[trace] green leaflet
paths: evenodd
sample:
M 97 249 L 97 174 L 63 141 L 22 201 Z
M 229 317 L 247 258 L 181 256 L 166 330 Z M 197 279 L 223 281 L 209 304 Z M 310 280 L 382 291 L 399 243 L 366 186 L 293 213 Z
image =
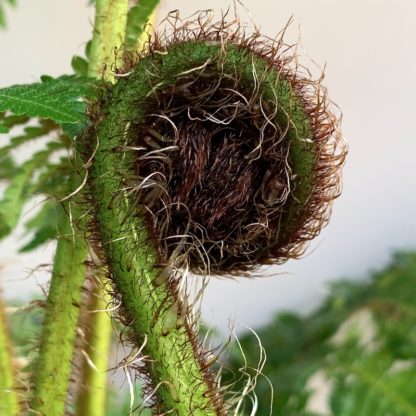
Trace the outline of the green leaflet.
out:
M 0 200 L 0 238 L 3 238 L 9 234 L 17 224 L 24 204 L 27 200 L 33 177 L 36 171 L 44 166 L 50 154 L 61 147 L 60 143 L 52 142 L 47 145 L 47 149 L 37 153 L 29 160 L 22 165 L 19 168 L 11 180 L 9 185 L 4 192 L 2 200 Z
M 10 129 L 18 125 L 24 124 L 28 122 L 30 118 L 29 117 L 20 115 L 20 116 L 13 114 L 7 114 L 6 112 L 2 112 L 1 114 L 0 112 L 0 123 L 4 125 L 6 128 Z
M 89 57 L 91 45 L 91 41 L 88 41 L 85 47 L 85 54 L 86 58 L 79 56 L 76 55 L 72 57 L 71 63 L 72 69 L 73 69 L 75 74 L 81 77 L 87 77 L 88 75 Z
M 76 74 L 80 76 L 86 77 L 88 73 L 88 62 L 85 58 L 78 56 L 73 56 L 72 60 L 71 61 L 71 65 L 75 73 Z
M 49 120 L 41 119 L 38 125 L 25 127 L 22 134 L 11 139 L 7 145 L 0 148 L 0 179 L 7 180 L 9 184 L 0 203 L 0 238 L 4 237 L 10 233 L 17 224 L 24 203 L 36 194 L 52 195 L 57 198 L 61 197 L 62 184 L 67 174 L 68 162 L 65 156 L 57 165 L 48 162 L 49 155 L 54 151 L 66 146 L 66 136 L 61 134 L 58 142 L 50 142 L 45 151 L 36 154 L 21 166 L 17 166 L 11 156 L 10 152 L 35 139 L 46 136 L 53 131 L 58 131 L 58 125 Z M 50 216 L 46 218 L 36 217 L 26 225 L 29 231 L 35 232 L 33 239 L 21 251 L 28 251 L 54 237 L 56 233 L 56 216 Z M 7 116 L 0 114 L 5 124 L 11 127 L 29 121 L 27 117 L 13 115 Z M 55 229 L 51 227 L 51 220 L 55 220 Z
M 341 416 L 354 416 L 359 414 L 364 416 L 377 415 L 410 416 L 416 414 L 416 403 L 414 397 L 414 382 L 416 374 L 414 363 L 408 362 L 409 367 L 397 370 L 394 369 L 394 358 L 388 353 L 369 354 L 359 348 L 354 348 L 346 345 L 342 352 L 336 353 L 342 356 L 337 357 L 334 368 L 327 370 L 328 374 L 334 379 L 334 386 L 332 392 L 331 408 L 334 415 Z M 341 361 L 344 357 L 347 360 L 345 364 Z
M 84 78 L 66 75 L 55 79 L 48 77 L 42 77 L 42 82 L 38 83 L 22 85 L 17 85 L 0 89 L 0 111 L 9 111 L 17 115 L 24 115 L 32 117 L 39 117 L 51 119 L 59 123 L 77 123 L 82 122 L 85 118 L 85 104 L 81 98 L 93 98 L 96 92 L 95 81 Z
M 160 0 L 141 0 L 138 5 L 132 6 L 128 13 L 125 38 L 126 50 L 135 50 L 137 47 L 139 39 L 151 15 L 155 10 Z

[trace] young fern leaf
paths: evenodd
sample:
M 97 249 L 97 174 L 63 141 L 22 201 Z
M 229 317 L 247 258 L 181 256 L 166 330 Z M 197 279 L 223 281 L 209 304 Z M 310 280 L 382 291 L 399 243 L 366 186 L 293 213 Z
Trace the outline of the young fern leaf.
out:
M 71 62 L 71 66 L 74 72 L 77 76 L 84 77 L 88 77 L 88 71 L 90 60 L 91 40 L 86 43 L 85 50 L 85 58 L 77 55 L 73 56 Z
M 124 311 L 124 321 L 132 330 L 135 341 L 149 358 L 147 366 L 158 412 L 172 412 L 179 415 L 224 415 L 229 410 L 222 397 L 220 386 L 208 369 L 209 363 L 197 340 L 191 309 L 181 297 L 179 287 L 181 276 L 188 269 L 201 274 L 246 274 L 265 262 L 281 262 L 300 255 L 306 242 L 316 235 L 327 221 L 330 203 L 339 193 L 339 172 L 345 153 L 336 118 L 328 109 L 324 91 L 320 85 L 304 78 L 290 65 L 294 58 L 282 56 L 282 41 L 270 42 L 257 34 L 247 38 L 236 28 L 222 21 L 212 24 L 209 15 L 206 22 L 199 16 L 196 29 L 192 32 L 189 22 L 179 24 L 169 39 L 157 38 L 149 53 L 135 61 L 112 89 L 105 92 L 97 105 L 90 110 L 93 126 L 85 133 L 81 144 L 88 160 L 94 151 L 90 178 L 91 194 L 96 207 L 95 219 L 107 263 Z
M 75 74 L 82 77 L 87 77 L 88 75 L 88 62 L 85 58 L 78 56 L 73 56 L 72 60 L 71 61 L 71 66 L 74 71 Z

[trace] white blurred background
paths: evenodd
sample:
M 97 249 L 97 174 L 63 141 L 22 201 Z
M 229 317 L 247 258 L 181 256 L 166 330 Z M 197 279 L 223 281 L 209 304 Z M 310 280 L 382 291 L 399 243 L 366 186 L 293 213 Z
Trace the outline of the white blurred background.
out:
M 238 5 L 241 19 L 249 22 L 252 18 L 266 36 L 276 36 L 293 14 L 293 21 L 286 38 L 288 44 L 301 40 L 299 51 L 302 62 L 313 67 L 315 73 L 326 65 L 326 83 L 331 98 L 343 111 L 343 132 L 350 144 L 350 153 L 344 171 L 344 192 L 335 203 L 331 223 L 311 245 L 304 258 L 266 271 L 268 277 L 249 280 L 211 279 L 203 303 L 203 317 L 207 323 L 227 332 L 231 323 L 238 330 L 245 326 L 255 326 L 268 321 L 276 310 L 289 309 L 306 312 L 316 306 L 325 295 L 329 281 L 340 277 L 361 278 L 368 270 L 382 267 L 396 248 L 416 248 L 416 122 L 416 3 L 412 0 L 309 0 L 265 1 L 245 0 L 244 7 Z M 37 81 L 42 74 L 57 76 L 71 72 L 70 63 L 73 54 L 82 55 L 92 29 L 93 9 L 87 6 L 87 0 L 19 0 L 17 9 L 7 9 L 8 30 L 0 32 L 1 63 L 0 87 Z M 27 255 L 17 255 L 16 250 L 23 242 L 22 231 L 0 243 L 1 282 L 7 298 L 26 298 L 40 291 L 39 284 L 46 282 L 48 277 L 42 270 L 29 275 L 30 271 L 40 264 L 51 263 L 54 249 L 53 244 Z M 208 3 L 198 0 L 162 0 L 159 15 L 159 21 L 171 10 L 179 9 L 184 16 L 208 7 L 219 10 L 234 4 L 218 0 Z M 21 152 L 29 152 L 31 148 L 24 148 Z

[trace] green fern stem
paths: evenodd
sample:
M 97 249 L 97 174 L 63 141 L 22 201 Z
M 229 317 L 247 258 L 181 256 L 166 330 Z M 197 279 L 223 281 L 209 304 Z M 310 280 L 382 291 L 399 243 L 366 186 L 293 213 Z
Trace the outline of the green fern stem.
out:
M 161 411 L 175 410 L 178 415 L 210 416 L 219 414 L 209 394 L 213 387 L 202 368 L 202 363 L 197 356 L 190 328 L 185 325 L 177 325 L 177 316 L 180 305 L 178 298 L 165 284 L 156 284 L 160 269 L 156 267 L 157 259 L 156 251 L 150 243 L 145 223 L 140 216 L 131 216 L 131 205 L 127 195 L 114 196 L 125 187 L 125 177 L 121 172 L 129 170 L 129 156 L 113 152 L 112 148 L 116 145 L 110 129 L 100 128 L 100 147 L 96 154 L 92 170 L 91 187 L 92 195 L 97 207 L 96 214 L 100 235 L 115 286 L 121 297 L 126 319 L 138 346 L 144 345 L 143 353 L 149 357 L 148 369 L 161 404 Z
M 31 409 L 45 416 L 58 416 L 64 414 L 69 380 L 72 367 L 72 360 L 80 307 L 82 289 L 85 277 L 85 262 L 88 252 L 84 234 L 78 226 L 86 225 L 80 222 L 81 213 L 76 205 L 68 202 L 65 206 L 65 212 L 59 225 L 60 236 L 57 243 L 50 287 L 45 309 L 45 317 L 41 335 L 39 354 L 34 364 L 33 375 L 33 397 L 31 403 Z M 71 212 L 71 219 L 67 216 L 67 212 Z
M 90 364 L 85 359 L 82 373 L 81 388 L 77 400 L 77 415 L 104 416 L 106 412 L 107 384 L 107 373 L 110 349 L 112 326 L 110 316 L 104 311 L 110 301 L 108 286 L 102 281 L 102 285 L 98 283 L 94 291 L 90 296 L 89 310 L 103 310 L 90 315 L 91 319 L 87 322 L 88 332 L 86 336 L 87 353 Z M 88 76 L 95 78 L 102 78 L 109 82 L 114 82 L 114 76 L 110 66 L 121 61 L 115 59 L 114 54 L 123 42 L 126 28 L 128 2 L 124 0 L 97 0 L 95 22 L 91 47 L 90 59 L 88 67 Z
M 112 330 L 111 319 L 106 311 L 110 300 L 107 288 L 98 283 L 92 294 L 90 294 L 90 303 L 87 317 L 86 352 L 88 359 L 84 358 L 83 365 L 81 387 L 78 398 L 77 408 L 76 412 L 80 416 L 86 415 L 91 416 L 104 416 L 106 413 L 106 404 L 107 374 Z
M 15 390 L 14 379 L 14 371 L 12 361 L 12 356 L 10 340 L 6 322 L 5 309 L 1 298 L 0 300 L 0 414 L 4 416 L 17 416 L 19 412 L 19 404 L 18 396 Z
M 89 67 L 88 68 L 88 76 L 100 79 L 104 77 L 107 81 L 114 81 L 114 73 L 111 67 L 114 64 L 121 64 L 122 53 L 117 53 L 117 49 L 120 48 L 124 41 L 127 17 L 128 4 L 128 0 L 96 0 L 96 10 L 92 42 L 91 46 Z

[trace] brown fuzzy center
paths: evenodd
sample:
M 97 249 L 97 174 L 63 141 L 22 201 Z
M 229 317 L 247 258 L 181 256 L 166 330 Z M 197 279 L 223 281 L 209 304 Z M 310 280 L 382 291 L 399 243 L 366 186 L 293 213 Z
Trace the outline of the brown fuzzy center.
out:
M 149 106 L 145 122 L 135 127 L 134 144 L 141 149 L 137 162 L 137 171 L 142 184 L 139 198 L 149 214 L 149 219 L 165 259 L 173 255 L 184 258 L 192 270 L 199 272 L 243 270 L 267 256 L 267 249 L 277 241 L 279 223 L 285 203 L 290 195 L 290 169 L 287 164 L 289 146 L 284 139 L 288 128 L 276 125 L 276 104 L 263 101 L 261 96 L 241 87 L 238 80 L 225 77 L 220 80 L 206 69 L 203 73 L 178 79 L 174 86 L 159 90 L 153 103 Z

